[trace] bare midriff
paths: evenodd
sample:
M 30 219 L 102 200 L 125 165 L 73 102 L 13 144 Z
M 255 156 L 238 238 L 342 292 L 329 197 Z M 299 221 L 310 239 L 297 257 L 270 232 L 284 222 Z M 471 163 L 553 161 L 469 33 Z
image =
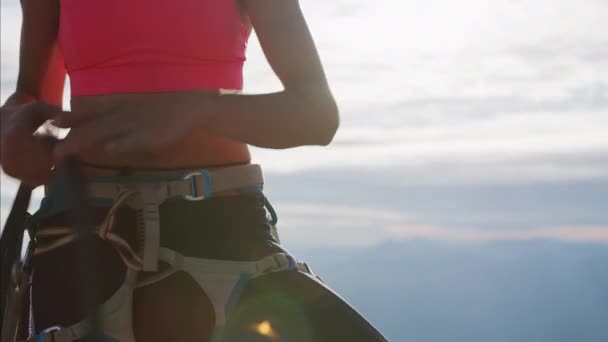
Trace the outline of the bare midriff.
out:
M 247 144 L 206 133 L 203 129 L 198 129 L 187 136 L 181 141 L 165 151 L 160 151 L 144 161 L 136 161 L 126 164 L 118 162 L 105 152 L 103 147 L 92 149 L 80 158 L 86 164 L 101 166 L 105 168 L 127 168 L 135 170 L 209 168 L 220 167 L 224 165 L 243 164 L 249 163 L 251 158 Z M 151 93 L 140 93 L 136 94 L 114 94 L 98 96 L 85 96 L 71 97 L 71 109 L 78 112 L 89 113 L 106 113 L 113 108 L 117 108 L 123 103 L 135 100 L 144 103 L 156 95 Z M 89 173 L 107 173 L 96 168 L 87 168 Z M 176 121 L 180 119 L 180 113 L 171 113 Z M 128 116 L 123 120 L 129 120 Z

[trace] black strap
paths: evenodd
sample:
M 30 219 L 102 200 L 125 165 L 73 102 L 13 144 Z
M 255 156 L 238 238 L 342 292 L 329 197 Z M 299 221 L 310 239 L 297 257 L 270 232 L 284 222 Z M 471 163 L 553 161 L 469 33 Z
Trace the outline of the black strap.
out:
M 11 274 L 13 266 L 21 257 L 23 239 L 25 230 L 30 216 L 27 211 L 30 202 L 32 189 L 28 186 L 22 183 L 19 188 L 6 222 L 0 238 L 0 265 L 1 269 L 0 278 L 0 336 L 2 336 L 2 330 L 9 327 L 1 326 L 5 319 L 5 315 L 9 315 L 12 313 L 7 312 L 7 301 L 9 293 L 9 288 L 11 284 Z
M 79 272 L 82 277 L 80 286 L 84 289 L 83 296 L 80 300 L 84 303 L 86 311 L 90 320 L 90 330 L 87 341 L 101 341 L 98 327 L 97 306 L 98 300 L 96 263 L 97 253 L 94 235 L 90 233 L 93 224 L 87 203 L 86 180 L 78 161 L 74 160 L 67 160 L 65 169 L 70 180 L 71 189 L 68 190 L 75 196 L 69 196 L 74 199 L 73 207 L 79 209 L 71 211 L 72 215 L 69 219 L 71 226 L 78 228 L 82 235 L 79 241 Z M 5 311 L 6 307 L 13 265 L 20 259 L 24 233 L 30 216 L 27 211 L 30 202 L 32 189 L 24 184 L 21 184 L 18 191 L 0 238 L 0 263 L 1 267 L 0 282 L 0 322 L 4 322 L 5 315 L 12 314 Z M 1 330 L 7 327 L 0 327 Z
M 77 228 L 82 236 L 78 239 L 79 251 L 78 255 L 79 274 L 82 276 L 80 285 L 84 289 L 81 293 L 83 294 L 81 300 L 84 305 L 89 321 L 90 330 L 86 340 L 90 342 L 96 342 L 101 341 L 101 335 L 99 330 L 98 303 L 99 304 L 97 271 L 94 266 L 99 264 L 97 261 L 98 255 L 96 247 L 96 239 L 95 235 L 91 233 L 94 224 L 88 203 L 87 188 L 87 180 L 81 166 L 80 162 L 74 159 L 67 159 L 65 166 L 66 172 L 72 188 L 68 190 L 75 196 L 69 196 L 76 202 L 71 205 L 78 210 L 72 210 L 68 219 L 69 225 Z

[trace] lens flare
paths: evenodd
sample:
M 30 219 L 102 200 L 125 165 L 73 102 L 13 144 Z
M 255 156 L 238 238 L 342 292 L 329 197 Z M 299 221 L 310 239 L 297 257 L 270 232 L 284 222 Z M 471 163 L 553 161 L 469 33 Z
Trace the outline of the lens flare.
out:
M 275 338 L 276 334 L 272 327 L 270 321 L 266 320 L 263 321 L 252 325 L 252 329 L 259 334 L 270 338 Z

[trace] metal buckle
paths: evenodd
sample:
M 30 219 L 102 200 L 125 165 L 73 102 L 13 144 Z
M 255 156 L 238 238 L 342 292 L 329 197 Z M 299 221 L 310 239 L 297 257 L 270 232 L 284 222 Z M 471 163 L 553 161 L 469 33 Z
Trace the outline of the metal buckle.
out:
M 205 169 L 201 171 L 196 171 L 185 174 L 182 178 L 184 180 L 190 180 L 191 191 L 191 195 L 185 195 L 181 196 L 186 200 L 191 201 L 198 201 L 203 200 L 208 197 L 210 197 L 211 188 L 211 179 L 209 173 Z M 200 196 L 197 192 L 195 176 L 201 176 L 205 179 L 206 185 L 206 193 L 201 195 Z
M 42 339 L 44 335 L 50 334 L 52 341 L 55 341 L 55 337 L 53 333 L 55 332 L 62 331 L 63 329 L 63 327 L 59 326 L 52 326 L 50 327 L 45 329 L 40 332 L 38 340 L 44 340 Z
M 289 265 L 289 261 L 284 253 L 278 253 L 273 255 L 273 258 L 277 266 L 275 266 L 275 270 L 281 270 L 285 268 Z
M 276 272 L 286 270 L 292 270 L 296 268 L 296 262 L 294 258 L 290 255 L 285 253 L 278 253 L 273 256 L 273 257 L 275 261 L 278 266 L 272 271 Z

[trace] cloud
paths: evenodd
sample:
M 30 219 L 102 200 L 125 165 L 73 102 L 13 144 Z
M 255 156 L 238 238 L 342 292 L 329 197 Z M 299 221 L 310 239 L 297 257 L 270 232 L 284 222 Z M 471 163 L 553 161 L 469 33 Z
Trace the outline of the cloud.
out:
M 390 210 L 369 208 L 360 208 L 348 206 L 344 206 L 329 204 L 324 205 L 314 204 L 286 204 L 281 207 L 282 211 L 282 214 L 290 216 L 308 216 L 310 215 L 326 217 L 332 217 L 339 216 L 359 220 L 386 221 L 397 221 L 409 219 L 410 216 L 402 212 Z
M 278 207 L 280 215 L 279 225 L 279 234 L 287 241 L 317 245 L 348 246 L 365 246 L 374 245 L 393 240 L 425 239 L 443 241 L 476 242 L 547 239 L 571 242 L 598 243 L 608 243 L 608 226 L 580 225 L 562 225 L 521 229 L 514 228 L 515 224 L 506 229 L 472 228 L 444 225 L 426 224 L 414 215 L 396 210 L 390 210 L 351 206 L 337 206 L 329 204 L 286 204 Z M 513 218 L 496 216 L 492 220 L 509 220 Z M 472 212 L 472 216 L 478 215 Z
M 515 241 L 545 239 L 558 240 L 570 242 L 599 243 L 608 243 L 608 226 L 600 227 L 588 227 L 566 226 L 520 230 L 499 231 L 477 228 L 451 228 L 445 227 L 413 224 L 415 225 L 394 225 L 386 227 L 385 231 L 388 236 L 395 239 L 407 240 L 412 239 L 424 239 L 448 241 L 476 242 L 495 241 Z
M 551 2 L 539 1 L 532 4 L 500 0 L 489 2 L 471 0 L 458 2 L 437 1 L 383 1 L 381 7 L 369 4 L 347 18 L 331 22 L 324 10 L 311 6 L 309 11 L 324 18 L 317 36 L 321 42 L 328 41 L 326 66 L 341 108 L 342 116 L 340 131 L 329 148 L 304 148 L 282 152 L 254 149 L 254 158 L 272 172 L 289 172 L 334 170 L 350 174 L 363 170 L 379 177 L 427 183 L 522 182 L 556 180 L 596 179 L 608 176 L 608 168 L 604 155 L 608 154 L 608 141 L 602 127 L 608 126 L 608 64 L 602 59 L 608 39 L 596 33 L 606 31 L 606 22 L 597 14 L 608 9 L 606 2 L 594 1 L 582 5 L 564 1 Z M 254 82 L 250 87 L 260 92 L 263 87 Z M 375 23 L 361 28 L 359 22 Z M 393 23 L 400 23 L 399 32 Z M 398 35 L 401 43 L 395 44 Z
M 345 176 L 361 174 L 374 177 L 379 180 L 431 184 L 493 182 L 522 182 L 556 180 L 594 179 L 608 176 L 608 138 L 603 127 L 608 127 L 608 111 L 573 111 L 569 112 L 525 112 L 497 117 L 473 118 L 442 122 L 403 124 L 394 123 L 392 127 L 354 125 L 342 128 L 331 148 L 307 147 L 285 151 L 254 149 L 253 154 L 255 161 L 262 164 L 267 171 L 288 173 L 330 171 L 343 172 Z M 426 120 L 433 121 L 432 112 Z
M 434 240 L 480 242 L 502 240 L 554 239 L 572 242 L 607 242 L 608 227 L 605 213 L 607 208 L 602 201 L 606 197 L 607 181 L 602 182 L 577 184 L 569 183 L 485 186 L 473 185 L 416 186 L 400 184 L 383 174 L 378 177 L 362 177 L 358 180 L 338 174 L 316 174 L 304 173 L 290 176 L 267 175 L 268 187 L 266 191 L 279 216 L 278 226 L 281 238 L 286 245 L 295 244 L 334 246 L 364 246 L 377 245 L 391 240 L 424 238 Z M 2 220 L 7 216 L 11 198 L 10 192 L 15 190 L 15 182 L 2 178 Z M 36 208 L 41 194 L 38 190 L 31 207 Z M 458 171 L 450 169 L 450 174 Z
M 377 244 L 385 240 L 386 236 L 381 232 L 376 231 L 376 228 L 386 225 L 402 222 L 406 222 L 411 219 L 411 215 L 400 211 L 384 209 L 380 207 L 376 208 L 329 204 L 285 203 L 276 206 L 279 213 L 279 234 L 286 241 L 319 245 L 345 246 L 358 245 L 372 245 Z

